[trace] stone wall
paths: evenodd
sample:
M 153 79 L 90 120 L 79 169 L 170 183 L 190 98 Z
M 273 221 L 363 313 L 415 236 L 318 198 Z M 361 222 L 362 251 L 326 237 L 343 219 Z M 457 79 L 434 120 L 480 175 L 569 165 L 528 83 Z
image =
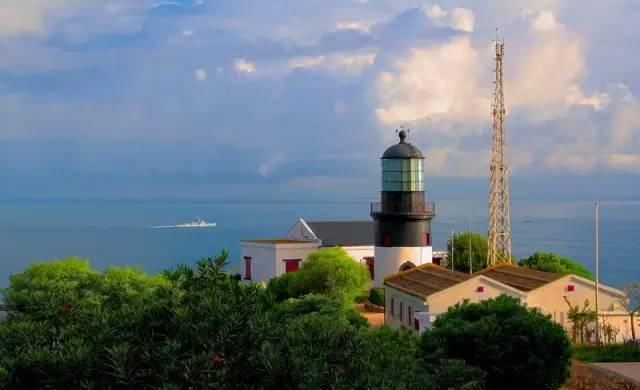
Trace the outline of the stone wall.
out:
M 571 369 L 571 375 L 564 389 L 573 390 L 597 390 L 601 389 L 614 390 L 640 390 L 640 384 L 630 379 L 615 372 L 589 364 L 573 361 Z

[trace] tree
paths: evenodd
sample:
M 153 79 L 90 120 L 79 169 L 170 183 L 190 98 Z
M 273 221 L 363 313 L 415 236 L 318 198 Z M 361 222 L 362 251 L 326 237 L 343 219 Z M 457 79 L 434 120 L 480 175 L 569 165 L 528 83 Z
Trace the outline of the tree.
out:
M 445 359 L 461 360 L 471 367 L 481 370 L 486 373 L 486 387 L 493 389 L 515 389 L 560 388 L 568 375 L 570 352 L 570 345 L 564 330 L 547 316 L 535 309 L 526 308 L 516 298 L 504 296 L 474 304 L 467 302 L 458 304 L 436 319 L 433 330 L 423 334 L 420 346 L 423 360 L 427 366 L 438 363 Z
M 595 322 L 598 318 L 597 312 L 590 308 L 590 304 L 588 300 L 585 300 L 582 308 L 578 305 L 573 306 L 566 296 L 563 298 L 569 307 L 569 311 L 567 312 L 567 316 L 572 325 L 572 341 L 575 343 L 579 342 L 583 344 L 588 336 L 589 330 L 589 325 Z
M 448 248 L 448 257 L 449 261 L 453 261 L 454 270 L 467 273 L 470 271 L 469 263 L 471 257 L 472 271 L 477 272 L 487 267 L 488 242 L 485 236 L 475 232 L 468 231 L 454 235 L 453 240 L 449 239 L 447 244 Z M 449 269 L 452 263 L 449 263 Z
M 319 250 L 311 253 L 298 271 L 294 273 L 289 282 L 289 292 L 292 297 L 296 297 L 308 294 L 319 294 L 324 295 L 346 306 L 351 306 L 357 296 L 361 294 L 367 287 L 370 280 L 370 274 L 365 266 L 355 261 L 342 248 L 334 247 Z
M 632 335 L 632 339 L 636 341 L 635 324 L 635 318 L 640 312 L 640 283 L 633 283 L 626 286 L 625 289 L 626 299 L 621 302 L 621 306 L 627 311 L 630 317 L 630 322 Z
M 548 252 L 536 252 L 527 258 L 521 259 L 518 264 L 521 266 L 543 271 L 565 275 L 572 274 L 586 278 L 590 280 L 594 280 L 594 277 L 586 267 L 572 259 L 564 257 L 554 253 Z

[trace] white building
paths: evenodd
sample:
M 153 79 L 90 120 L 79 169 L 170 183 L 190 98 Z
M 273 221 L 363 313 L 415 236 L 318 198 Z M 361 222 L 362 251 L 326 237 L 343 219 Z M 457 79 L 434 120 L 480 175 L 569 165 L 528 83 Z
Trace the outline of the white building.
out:
M 301 219 L 280 239 L 245 240 L 241 242 L 242 270 L 242 276 L 244 280 L 255 282 L 268 281 L 273 278 L 289 272 L 295 272 L 306 259 L 311 252 L 323 247 L 341 246 L 354 260 L 368 266 L 371 276 L 375 278 L 374 248 L 373 244 L 374 236 L 374 226 L 372 221 L 307 221 Z
M 589 300 L 592 310 L 595 299 L 595 282 L 575 275 L 559 275 L 506 264 L 493 267 L 471 275 L 453 271 L 433 264 L 426 264 L 385 278 L 385 323 L 393 327 L 406 326 L 420 332 L 431 327 L 434 320 L 452 306 L 467 300 L 473 303 L 492 298 L 504 294 L 517 298 L 528 306 L 540 309 L 569 332 L 571 327 L 568 317 L 569 305 L 582 307 L 585 301 Z M 616 329 L 615 339 L 620 342 L 631 338 L 630 322 L 626 313 L 620 310 L 620 304 L 627 298 L 622 291 L 600 284 L 598 289 L 600 324 L 609 325 Z M 640 334 L 640 324 L 636 324 L 636 333 Z

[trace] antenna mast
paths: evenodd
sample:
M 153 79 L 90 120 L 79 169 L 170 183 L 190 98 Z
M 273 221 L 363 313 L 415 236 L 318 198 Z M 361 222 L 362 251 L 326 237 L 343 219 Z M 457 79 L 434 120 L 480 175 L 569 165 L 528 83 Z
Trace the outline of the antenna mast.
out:
M 506 112 L 504 102 L 503 74 L 504 41 L 496 36 L 495 45 L 496 62 L 495 77 L 495 87 L 492 105 L 492 149 L 490 167 L 489 211 L 488 226 L 488 266 L 512 262 L 510 208 L 509 171 L 507 158 L 505 120 Z

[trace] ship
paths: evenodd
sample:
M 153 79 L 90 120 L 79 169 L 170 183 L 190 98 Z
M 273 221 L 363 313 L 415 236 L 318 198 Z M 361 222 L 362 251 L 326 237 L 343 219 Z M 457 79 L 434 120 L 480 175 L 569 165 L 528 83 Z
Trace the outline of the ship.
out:
M 197 217 L 195 221 L 190 222 L 182 224 L 178 224 L 174 226 L 180 228 L 202 228 L 215 227 L 216 223 L 214 222 L 212 223 L 204 221 Z

